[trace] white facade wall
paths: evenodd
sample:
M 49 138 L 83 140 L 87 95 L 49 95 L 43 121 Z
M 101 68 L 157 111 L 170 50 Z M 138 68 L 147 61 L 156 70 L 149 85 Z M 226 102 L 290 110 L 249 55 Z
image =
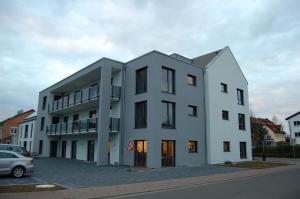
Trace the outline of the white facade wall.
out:
M 34 148 L 35 130 L 35 126 L 36 120 L 32 120 L 30 121 L 21 123 L 19 126 L 18 131 L 19 129 L 18 138 L 18 142 L 17 144 L 26 148 L 26 150 L 30 152 L 34 152 Z M 25 131 L 27 125 L 28 127 L 27 137 L 25 137 Z
M 290 135 L 291 137 L 289 138 L 294 139 L 296 139 L 296 144 L 299 145 L 300 145 L 300 137 L 296 137 L 295 134 L 296 133 L 300 133 L 300 125 L 295 125 L 294 122 L 296 121 L 300 121 L 300 112 L 299 114 L 292 117 L 288 120 L 290 131 Z
M 212 164 L 221 163 L 228 161 L 236 162 L 243 161 L 248 161 L 252 159 L 250 124 L 250 119 L 248 95 L 248 87 L 247 82 L 238 64 L 232 54 L 229 48 L 224 48 L 211 62 L 205 70 L 205 88 L 206 118 L 208 157 L 208 162 Z M 238 113 L 245 114 L 246 126 L 246 130 L 239 130 L 238 119 Z M 240 159 L 240 149 L 239 142 L 246 142 L 247 150 L 247 159 Z M 238 105 L 237 96 L 237 89 L 242 89 L 244 92 L 244 105 Z M 230 141 L 230 152 L 224 152 L 223 147 L 223 141 Z M 229 120 L 222 120 L 222 110 L 229 111 Z M 221 92 L 221 83 L 227 84 L 228 93 Z

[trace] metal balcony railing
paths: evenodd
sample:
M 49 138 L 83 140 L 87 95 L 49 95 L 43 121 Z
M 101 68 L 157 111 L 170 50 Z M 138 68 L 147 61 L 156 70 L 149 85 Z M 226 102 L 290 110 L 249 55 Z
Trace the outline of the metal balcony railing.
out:
M 97 118 L 89 118 L 89 119 L 74 121 L 70 122 L 66 122 L 54 124 L 47 125 L 46 130 L 47 135 L 60 135 L 65 134 L 82 133 L 93 132 L 97 131 Z
M 119 99 L 121 96 L 121 87 L 119 86 L 112 86 L 112 90 L 111 97 L 114 99 Z
M 69 94 L 57 100 L 55 100 L 51 103 L 48 106 L 48 112 L 51 112 L 64 109 L 74 105 L 80 104 L 87 101 L 92 100 L 98 97 L 99 97 L 99 85 L 97 84 L 94 85 L 89 87 Z
M 111 118 L 110 121 L 110 126 L 109 124 L 110 132 L 119 132 L 120 130 L 120 118 Z

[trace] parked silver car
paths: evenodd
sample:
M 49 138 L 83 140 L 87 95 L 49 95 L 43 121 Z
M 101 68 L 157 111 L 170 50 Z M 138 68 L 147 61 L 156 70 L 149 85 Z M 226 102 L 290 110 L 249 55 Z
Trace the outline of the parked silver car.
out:
M 7 144 L 0 144 L 0 150 L 13 151 L 18 153 L 22 155 L 27 157 L 31 157 L 31 156 L 30 152 L 26 151 L 25 148 L 17 145 Z
M 26 173 L 34 172 L 33 171 L 34 169 L 33 158 L 27 157 L 12 151 L 8 151 L 0 150 L 0 174 L 6 174 L 4 175 L 10 174 L 17 178 L 21 177 Z

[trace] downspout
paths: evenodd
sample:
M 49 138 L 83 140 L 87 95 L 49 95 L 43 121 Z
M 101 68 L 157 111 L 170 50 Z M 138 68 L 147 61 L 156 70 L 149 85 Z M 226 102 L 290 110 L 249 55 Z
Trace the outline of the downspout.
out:
M 125 97 L 125 90 L 126 70 L 126 66 L 127 65 L 123 64 L 122 73 L 122 85 L 121 102 L 121 116 L 120 120 L 121 124 L 120 139 L 120 150 L 119 148 L 120 155 L 119 153 L 120 159 L 120 165 L 124 165 L 124 146 L 124 131 L 125 127 L 124 120 Z
M 205 98 L 206 94 L 205 83 L 205 69 L 206 68 L 202 69 L 203 77 L 203 94 L 204 110 L 204 124 L 205 134 L 204 132 L 205 140 L 205 162 L 207 166 L 208 164 L 208 150 L 207 145 L 208 147 L 207 140 L 207 127 L 206 120 L 207 122 L 206 113 L 206 102 Z

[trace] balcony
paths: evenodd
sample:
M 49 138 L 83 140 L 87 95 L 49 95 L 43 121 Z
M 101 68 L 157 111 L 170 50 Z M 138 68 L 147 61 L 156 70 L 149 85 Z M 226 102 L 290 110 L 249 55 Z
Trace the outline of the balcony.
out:
M 97 118 L 89 118 L 89 119 L 70 122 L 59 123 L 55 124 L 51 124 L 46 127 L 46 134 L 49 135 L 66 135 L 82 133 L 93 133 L 97 132 Z
M 66 109 L 73 109 L 75 110 L 80 109 L 80 105 L 84 105 L 89 104 L 90 106 L 94 106 L 97 104 L 97 100 L 95 100 L 99 98 L 99 85 L 97 84 L 92 86 L 91 86 L 82 90 L 69 94 L 57 100 L 54 100 L 48 107 L 48 112 L 51 113 L 59 113 L 65 110 Z M 94 102 L 92 103 L 87 103 L 89 102 Z M 88 108 L 90 107 L 86 107 L 84 108 Z
M 120 99 L 121 95 L 121 87 L 119 86 L 112 86 L 112 88 L 111 97 L 112 101 L 118 101 Z
M 120 118 L 110 118 L 110 123 L 109 128 L 111 133 L 118 133 L 120 130 Z

